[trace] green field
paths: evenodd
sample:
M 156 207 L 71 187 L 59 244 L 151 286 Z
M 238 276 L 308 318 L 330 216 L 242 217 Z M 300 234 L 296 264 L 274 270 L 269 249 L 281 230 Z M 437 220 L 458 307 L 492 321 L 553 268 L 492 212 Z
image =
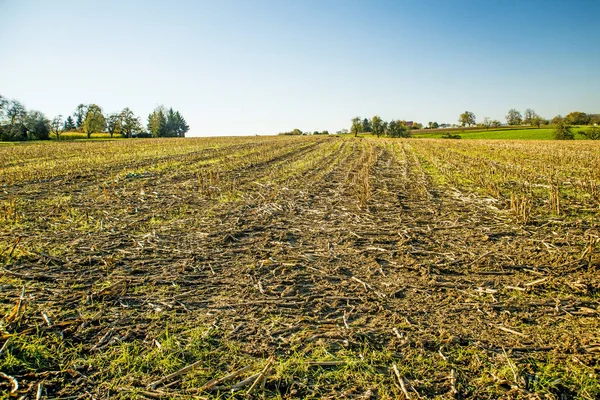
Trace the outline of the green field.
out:
M 515 140 L 553 140 L 553 128 L 528 128 L 522 129 L 504 128 L 502 129 L 477 130 L 467 129 L 468 130 L 459 129 L 425 130 L 413 131 L 412 137 L 417 138 L 439 138 L 448 133 L 458 134 L 464 139 L 492 139 Z M 576 140 L 586 139 L 583 135 L 576 133 L 580 130 L 585 130 L 590 129 L 583 127 L 573 127 L 573 131 L 575 135 Z

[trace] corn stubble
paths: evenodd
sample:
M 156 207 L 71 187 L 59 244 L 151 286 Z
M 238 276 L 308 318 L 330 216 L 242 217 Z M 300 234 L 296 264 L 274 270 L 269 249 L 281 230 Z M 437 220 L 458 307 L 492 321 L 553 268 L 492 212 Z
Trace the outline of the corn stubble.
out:
M 227 138 L 61 143 L 0 148 L 0 317 L 0 392 L 11 398 L 382 398 L 599 398 L 598 362 L 600 353 L 599 282 L 600 148 L 596 144 L 504 141 L 399 140 L 329 136 L 325 137 Z

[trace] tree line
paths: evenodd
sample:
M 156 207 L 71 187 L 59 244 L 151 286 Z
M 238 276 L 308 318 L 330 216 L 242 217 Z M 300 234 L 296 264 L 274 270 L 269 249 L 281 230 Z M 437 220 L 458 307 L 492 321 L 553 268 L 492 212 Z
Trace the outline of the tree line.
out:
M 591 125 L 591 128 L 587 130 L 579 130 L 578 133 L 589 139 L 596 140 L 600 139 L 600 128 L 597 127 L 600 125 L 600 114 L 588 114 L 577 111 L 571 112 L 564 117 L 561 115 L 556 115 L 551 121 L 540 116 L 532 109 L 527 108 L 523 113 L 515 109 L 510 109 L 505 117 L 508 126 L 535 126 L 539 128 L 543 125 L 552 125 L 554 128 L 553 135 L 556 140 L 565 140 L 574 139 L 573 126 Z M 491 127 L 499 127 L 502 125 L 500 121 L 486 117 L 477 124 L 475 114 L 469 111 L 460 114 L 458 121 L 460 125 L 464 127 L 479 126 L 488 129 Z
M 535 126 L 539 128 L 542 125 L 556 124 L 561 121 L 569 125 L 600 125 L 600 114 L 588 114 L 576 111 L 568 114 L 564 117 L 560 115 L 555 116 L 551 121 L 540 116 L 532 109 L 527 109 L 522 113 L 518 110 L 514 109 L 510 109 L 505 117 L 507 125 L 512 126 Z M 460 114 L 458 121 L 461 126 L 472 126 L 489 127 L 491 126 L 498 127 L 503 124 L 499 121 L 486 117 L 477 124 L 475 114 L 469 111 L 466 111 Z
M 375 115 L 371 119 L 365 118 L 364 119 L 358 116 L 353 118 L 351 121 L 350 133 L 354 134 L 355 138 L 360 133 L 371 133 L 379 137 L 383 136 L 396 137 L 410 137 L 410 130 L 423 128 L 421 124 L 417 124 L 410 121 L 398 120 L 384 121 L 379 115 Z
M 296 128 L 291 131 L 281 132 L 277 134 L 280 135 L 329 135 L 329 133 L 327 130 L 321 131 L 315 131 L 311 132 L 309 131 L 304 132 L 301 130 L 297 128 Z
M 128 107 L 119 112 L 106 114 L 98 104 L 79 104 L 73 113 L 65 118 L 59 115 L 50 120 L 42 112 L 34 110 L 27 110 L 23 104 L 16 100 L 10 100 L 0 95 L 0 141 L 49 140 L 52 134 L 58 141 L 64 132 L 78 132 L 86 134 L 87 138 L 91 138 L 93 133 L 109 133 L 111 138 L 116 136 L 129 138 L 138 137 L 184 137 L 189 130 L 189 126 L 180 112 L 160 105 L 148 115 L 147 122 L 145 130 L 139 117 Z

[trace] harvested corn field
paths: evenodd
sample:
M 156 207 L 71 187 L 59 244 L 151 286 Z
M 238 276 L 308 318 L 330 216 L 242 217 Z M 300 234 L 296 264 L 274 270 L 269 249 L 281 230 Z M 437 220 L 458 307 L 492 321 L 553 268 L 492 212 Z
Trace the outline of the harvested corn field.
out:
M 460 398 L 594 399 L 600 397 L 600 324 L 599 320 L 600 260 L 600 145 L 593 143 L 363 139 L 332 137 L 223 138 L 37 144 L 0 148 L 0 316 L 0 392 L 4 398 L 125 398 L 329 398 L 333 399 Z

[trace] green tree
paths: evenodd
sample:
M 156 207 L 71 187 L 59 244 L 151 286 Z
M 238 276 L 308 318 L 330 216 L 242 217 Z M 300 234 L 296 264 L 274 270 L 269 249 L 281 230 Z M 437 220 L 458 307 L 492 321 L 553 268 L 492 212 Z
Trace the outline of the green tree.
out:
M 51 133 L 55 135 L 57 140 L 60 140 L 60 136 L 63 131 L 66 124 L 66 121 L 64 124 L 62 120 L 62 115 L 57 115 L 59 116 L 54 117 L 50 125 L 51 129 Z
M 396 138 L 401 137 L 408 137 L 410 136 L 410 132 L 402 121 L 395 120 L 391 120 L 388 124 L 387 131 L 389 136 Z
M 114 134 L 118 134 L 117 135 L 122 133 L 122 117 L 121 113 L 115 113 L 108 115 L 108 116 L 106 120 L 106 128 L 111 138 L 112 138 Z
M 142 130 L 142 126 L 140 121 L 130 109 L 127 107 L 123 109 L 120 115 L 121 123 L 121 128 L 123 135 L 128 138 L 132 138 L 133 132 L 138 132 Z
M 521 114 L 518 110 L 514 109 L 510 109 L 508 113 L 505 118 L 506 118 L 508 125 L 521 125 L 523 121 L 522 115 Z
M 181 115 L 179 111 L 175 111 L 174 121 L 174 125 L 177 138 L 178 137 L 185 137 L 185 134 L 190 130 L 189 126 L 182 115 Z
M 539 129 L 544 120 L 543 118 L 536 114 L 531 120 L 531 122 L 530 122 L 532 126 L 536 126 Z
M 291 131 L 285 132 L 281 132 L 277 134 L 279 135 L 303 135 L 303 134 L 302 130 L 296 128 Z
M 475 114 L 469 111 L 465 111 L 464 113 L 460 114 L 460 116 L 458 121 L 463 127 L 467 125 L 469 126 L 469 127 L 476 124 L 476 119 Z
M 83 104 L 79 104 L 73 114 L 75 117 L 75 123 L 76 129 L 78 129 L 83 130 L 83 126 L 85 121 L 88 109 L 88 106 Z
M 85 117 L 82 128 L 84 133 L 86 133 L 88 139 L 94 133 L 99 132 L 103 132 L 106 127 L 106 120 L 101 108 L 101 107 L 95 104 L 91 104 L 86 107 L 86 112 Z
M 171 107 L 166 114 L 165 126 L 164 131 L 164 136 L 169 137 L 185 137 L 185 134 L 189 131 L 189 127 L 182 115 L 178 111 L 174 111 Z
M 370 119 L 365 118 L 362 122 L 362 127 L 361 132 L 372 132 L 372 126 L 370 121 L 368 120 Z
M 561 118 L 556 121 L 554 126 L 554 130 L 553 135 L 554 139 L 559 140 L 574 140 L 574 135 L 571 127 L 567 122 L 566 118 Z
M 71 116 L 68 116 L 65 120 L 64 122 L 63 131 L 69 132 L 70 131 L 74 131 L 76 128 L 75 122 Z
M 2 140 L 27 140 L 27 129 L 25 125 L 25 121 L 27 116 L 27 112 L 24 106 L 19 102 L 15 100 L 4 100 L 3 111 L 6 122 L 2 129 Z
M 564 118 L 568 124 L 573 125 L 586 125 L 589 123 L 590 119 L 588 115 L 585 113 L 576 111 L 568 114 L 564 117 Z
M 49 135 L 51 130 L 50 126 L 50 122 L 41 111 L 30 111 L 27 115 L 25 122 L 27 133 L 30 139 L 45 140 L 50 139 Z
M 0 140 L 3 140 L 4 134 L 4 119 L 5 119 L 7 103 L 8 103 L 7 99 L 0 95 Z
M 357 137 L 358 133 L 361 133 L 362 131 L 362 124 L 361 119 L 360 117 L 356 117 L 352 119 L 352 123 L 350 131 L 350 133 L 354 134 L 354 137 Z
M 371 124 L 372 133 L 379 137 L 384 133 L 383 121 L 380 116 L 376 115 L 372 117 Z
M 491 126 L 495 128 L 499 128 L 502 125 L 500 121 L 498 120 L 492 120 L 491 122 Z
M 175 114 L 174 110 L 171 108 L 167 111 L 166 115 L 165 132 L 165 137 L 175 137 L 177 136 L 176 132 L 175 119 Z
M 166 122 L 166 115 L 165 110 L 163 105 L 156 107 L 153 112 L 149 114 L 148 119 L 147 129 L 151 133 L 153 137 L 161 137 L 165 136 Z

